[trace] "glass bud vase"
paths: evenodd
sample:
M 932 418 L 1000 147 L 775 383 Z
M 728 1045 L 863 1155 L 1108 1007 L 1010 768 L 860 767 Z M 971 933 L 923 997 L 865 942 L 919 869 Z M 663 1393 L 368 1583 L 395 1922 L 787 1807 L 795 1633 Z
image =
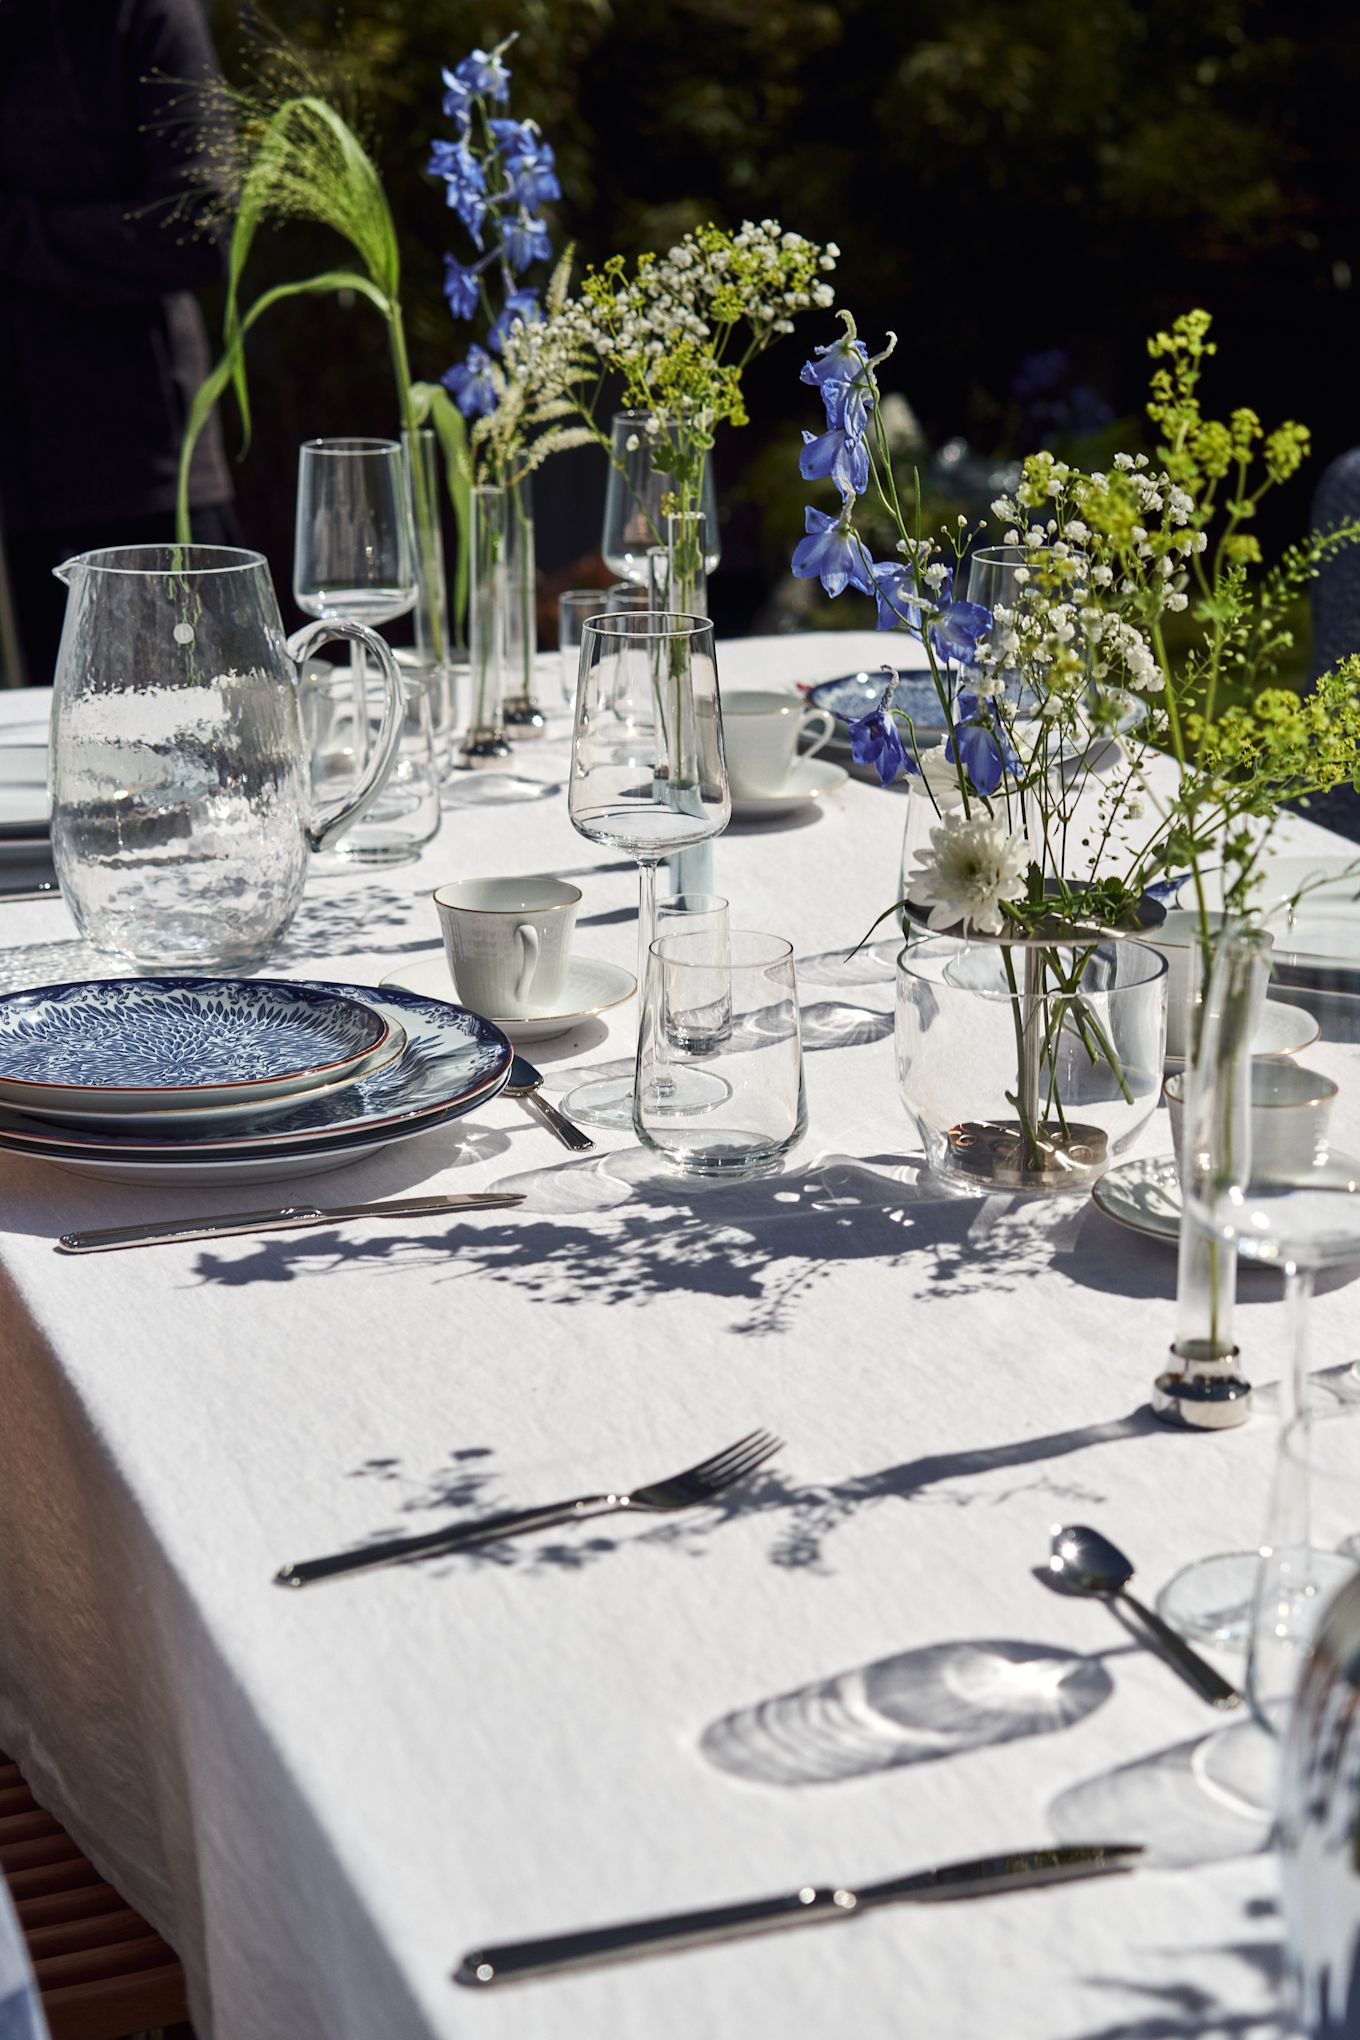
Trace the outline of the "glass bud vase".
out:
M 651 548 L 648 555 L 650 607 L 655 610 L 706 618 L 708 611 L 707 577 L 708 515 L 702 511 L 671 513 L 666 518 L 666 545 Z M 712 839 L 708 839 L 674 853 L 667 864 L 672 895 L 715 892 Z
M 537 577 L 531 479 L 527 476 L 507 489 L 505 673 L 508 692 L 504 704 L 504 725 L 515 740 L 540 737 L 546 733 L 546 717 L 535 692 L 535 664 L 537 653 Z
M 505 646 L 506 641 L 508 504 L 505 488 L 480 485 L 471 490 L 471 526 L 469 610 L 469 724 L 458 754 L 461 765 L 476 769 L 497 766 L 512 756 L 503 718 Z
M 438 444 L 432 428 L 421 428 L 415 433 L 403 429 L 411 486 L 418 587 L 414 623 L 416 665 L 427 687 L 434 726 L 436 752 L 443 770 L 449 758 L 459 721 L 456 693 L 456 676 L 449 625 L 442 527 Z
M 1177 1171 L 1183 1189 L 1178 1255 L 1175 1327 L 1168 1366 L 1153 1382 L 1152 1411 L 1165 1422 L 1193 1429 L 1230 1428 L 1245 1422 L 1251 1411 L 1251 1385 L 1238 1373 L 1239 1349 L 1232 1336 L 1237 1276 L 1237 1250 L 1196 1223 L 1183 1192 L 1193 1168 L 1194 1115 L 1183 1113 Z M 1202 988 L 1210 957 L 1195 944 L 1186 969 L 1169 973 L 1178 1011 L 1169 1017 L 1168 1036 L 1185 1049 L 1184 1066 L 1188 1076 L 1195 1061 L 1202 1008 Z

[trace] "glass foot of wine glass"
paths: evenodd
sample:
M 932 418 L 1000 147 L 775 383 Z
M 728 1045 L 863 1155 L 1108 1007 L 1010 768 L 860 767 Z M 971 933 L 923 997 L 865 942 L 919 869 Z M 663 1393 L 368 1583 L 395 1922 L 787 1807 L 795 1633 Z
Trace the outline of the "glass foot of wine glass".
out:
M 1266 1720 L 1246 1718 L 1206 1738 L 1195 1750 L 1190 1768 L 1200 1789 L 1243 1817 L 1271 1817 L 1277 1798 L 1281 1758 L 1280 1741 L 1288 1718 L 1288 1703 L 1276 1703 L 1266 1710 Z
M 562 1100 L 562 1109 L 569 1118 L 591 1125 L 631 1131 L 634 1125 L 635 1062 L 631 1060 L 598 1065 L 582 1074 L 585 1080 L 568 1090 Z M 664 1103 L 667 1113 L 699 1116 L 731 1098 L 731 1084 L 715 1073 L 690 1068 L 672 1087 Z
M 1156 1596 L 1156 1609 L 1160 1616 L 1185 1638 L 1223 1649 L 1245 1648 L 1250 1634 L 1260 1558 L 1257 1552 L 1237 1552 L 1214 1555 L 1191 1563 L 1172 1577 Z

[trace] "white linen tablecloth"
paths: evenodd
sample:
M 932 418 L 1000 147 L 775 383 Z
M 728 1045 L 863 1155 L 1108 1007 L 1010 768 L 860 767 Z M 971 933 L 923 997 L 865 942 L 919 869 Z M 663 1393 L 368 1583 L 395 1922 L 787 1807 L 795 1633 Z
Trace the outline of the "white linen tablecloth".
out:
M 286 1202 L 286 1185 L 186 1191 L 88 1183 L 10 1154 L 0 1160 L 0 1740 L 86 1851 L 183 1954 L 203 2040 L 576 2040 L 643 2031 L 656 2040 L 840 2039 L 1166 2040 L 1279 2033 L 1276 1876 L 1254 1826 L 1197 1795 L 1188 1752 L 1216 1724 L 1206 1708 L 1101 1605 L 1054 1596 L 1038 1577 L 1055 1519 L 1093 1520 L 1131 1553 L 1148 1596 L 1191 1557 L 1256 1544 L 1266 1506 L 1273 1419 L 1215 1437 L 1167 1431 L 1146 1410 L 1172 1332 L 1175 1250 L 1119 1231 L 1087 1202 L 943 1197 L 920 1173 L 893 1077 L 891 944 L 844 959 L 895 890 L 903 801 L 855 780 L 810 812 L 720 839 L 714 869 L 736 923 L 788 934 L 798 951 L 811 1130 L 780 1177 L 721 1187 L 667 1175 L 621 1136 L 574 1160 L 513 1101 L 301 1189 L 344 1203 L 438 1187 L 521 1186 L 519 1211 L 284 1233 L 72 1261 L 51 1244 L 66 1228 Z M 458 779 L 427 855 L 383 874 L 313 875 L 277 973 L 367 982 L 439 950 L 431 888 L 448 878 L 553 868 L 582 878 L 578 950 L 633 966 L 635 872 L 570 829 L 563 735 L 517 751 L 513 774 Z M 1054 1834 L 1140 1839 L 1155 1830 L 1173 1857 L 1220 1861 L 969 1905 L 887 1911 L 829 1930 L 739 1944 L 476 1996 L 448 1981 L 468 1946 L 824 1882 L 863 1882 L 943 1859 L 1044 1845 Z M 479 1511 L 660 1477 L 762 1424 L 788 1441 L 768 1475 L 705 1515 L 606 1523 L 290 1595 L 270 1583 L 280 1562 Z M 100 972 L 58 902 L 0 909 L 0 989 Z M 881 657 L 882 640 L 863 635 L 723 645 L 725 681 L 780 685 Z M 1238 1335 L 1253 1379 L 1276 1377 L 1284 1327 L 1276 1282 L 1245 1272 Z M 531 1053 L 550 1074 L 631 1047 L 635 1006 Z M 1352 1292 L 1325 1285 L 1316 1307 L 1318 1366 L 1345 1365 L 1356 1349 Z M 0 700 L 0 722 L 33 715 L 34 696 Z M 1292 848 L 1322 840 L 1291 821 Z

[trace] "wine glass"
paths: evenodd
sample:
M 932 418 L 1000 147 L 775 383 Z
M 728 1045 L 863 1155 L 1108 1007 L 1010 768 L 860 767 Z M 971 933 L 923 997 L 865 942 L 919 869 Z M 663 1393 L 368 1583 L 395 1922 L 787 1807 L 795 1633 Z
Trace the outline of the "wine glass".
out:
M 655 924 L 655 873 L 662 858 L 721 833 L 731 817 L 713 633 L 709 620 L 670 611 L 602 614 L 583 625 L 568 801 L 571 823 L 587 840 L 627 851 L 639 865 L 638 989 L 641 996 Z M 568 1114 L 602 1126 L 631 1126 L 633 1122 L 633 1064 L 600 1069 L 566 1099 Z
M 1261 931 L 1238 926 L 1226 930 L 1217 948 L 1202 1017 L 1200 1043 L 1188 1097 L 1183 1191 L 1192 1220 L 1247 1260 L 1282 1268 L 1291 1339 L 1279 1386 L 1281 1438 L 1288 1441 L 1300 1416 L 1310 1414 L 1309 1366 L 1311 1301 L 1316 1274 L 1360 1261 L 1360 999 L 1351 976 L 1321 972 L 1314 984 L 1287 987 L 1287 1003 L 1317 1030 L 1297 1066 L 1324 1080 L 1302 1106 L 1277 1108 L 1289 1121 L 1279 1125 L 1254 1097 L 1251 1045 L 1263 1007 L 1270 938 Z M 1270 1564 L 1282 1510 L 1288 1519 L 1291 1583 L 1300 1610 L 1336 1580 L 1335 1554 L 1318 1547 L 1307 1528 L 1308 1460 L 1293 1465 L 1282 1446 L 1267 1538 L 1258 1554 L 1242 1554 L 1239 1592 L 1250 1608 L 1246 1686 L 1255 1721 L 1217 1739 L 1206 1760 L 1209 1777 L 1253 1807 L 1267 1806 L 1273 1794 L 1282 1685 L 1279 1667 L 1281 1573 Z M 1188 1567 L 1176 1582 L 1179 1602 L 1193 1595 L 1200 1569 Z M 1213 1560 L 1212 1591 L 1222 1598 L 1230 1557 Z
M 649 583 L 651 551 L 668 546 L 668 515 L 684 506 L 704 517 L 704 573 L 713 573 L 721 558 L 716 495 L 711 456 L 704 458 L 697 505 L 681 506 L 676 502 L 678 480 L 666 460 L 675 453 L 668 421 L 662 418 L 653 433 L 646 430 L 651 414 L 644 410 L 623 410 L 613 417 L 601 549 L 606 565 L 618 578 L 643 587 Z
M 358 621 L 375 628 L 414 609 L 418 591 L 410 486 L 404 448 L 396 441 L 365 437 L 308 440 L 300 447 L 294 557 L 294 596 L 299 608 L 310 617 Z M 357 730 L 366 731 L 369 719 L 363 646 L 351 643 L 351 666 Z

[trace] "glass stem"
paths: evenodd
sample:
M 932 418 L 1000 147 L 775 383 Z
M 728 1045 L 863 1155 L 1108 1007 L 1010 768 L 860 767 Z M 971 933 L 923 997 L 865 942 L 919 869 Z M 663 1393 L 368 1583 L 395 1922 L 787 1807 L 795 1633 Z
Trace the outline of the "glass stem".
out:
M 1285 1296 L 1290 1328 L 1290 1347 L 1287 1366 L 1281 1371 L 1279 1397 L 1279 1415 L 1281 1427 L 1291 1423 L 1306 1410 L 1309 1398 L 1308 1384 L 1309 1364 L 1309 1325 L 1314 1283 L 1313 1269 L 1289 1262 L 1285 1270 Z

